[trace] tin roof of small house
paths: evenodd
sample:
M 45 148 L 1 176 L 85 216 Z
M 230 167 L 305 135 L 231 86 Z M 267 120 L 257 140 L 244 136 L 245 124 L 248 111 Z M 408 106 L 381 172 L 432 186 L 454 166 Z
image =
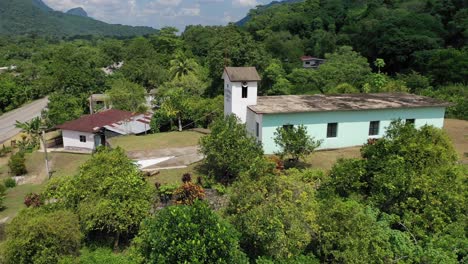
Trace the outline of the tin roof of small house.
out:
M 303 61 L 319 60 L 323 61 L 324 59 L 314 57 L 310 56 L 301 56 L 300 60 L 301 59 Z
M 83 116 L 75 120 L 69 121 L 56 127 L 63 130 L 70 130 L 75 131 L 86 132 L 91 133 L 96 132 L 103 127 L 115 124 L 126 121 L 131 119 L 135 114 L 131 112 L 114 109 L 110 109 L 105 111 Z
M 360 93 L 358 94 L 347 94 L 325 95 L 321 94 L 315 95 L 295 95 L 273 96 L 264 96 L 258 97 L 257 104 L 248 106 L 252 111 L 258 114 L 289 113 L 310 112 L 339 111 L 370 110 L 400 108 L 440 107 L 446 107 L 452 104 L 443 101 L 428 97 L 404 93 Z
M 228 77 L 231 82 L 248 81 L 260 81 L 261 79 L 255 67 L 225 67 L 225 71 Z

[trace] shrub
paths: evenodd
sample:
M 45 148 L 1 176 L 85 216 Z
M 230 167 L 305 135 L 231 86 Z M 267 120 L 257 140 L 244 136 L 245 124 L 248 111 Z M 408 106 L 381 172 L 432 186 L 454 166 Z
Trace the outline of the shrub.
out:
M 7 156 L 5 155 L 12 152 L 12 147 L 6 147 L 4 144 L 3 146 L 0 150 L 0 157 L 2 157 Z
M 185 182 L 180 187 L 175 190 L 173 194 L 175 198 L 176 204 L 183 205 L 191 205 L 197 200 L 201 200 L 205 197 L 205 193 L 204 189 L 200 186 L 191 182 Z
M 23 175 L 27 173 L 25 162 L 24 152 L 18 152 L 10 157 L 10 159 L 8 163 L 8 165 L 12 174 L 16 176 Z
M 0 210 L 4 208 L 3 202 L 6 194 L 6 190 L 7 188 L 2 184 L 0 184 Z
M 24 204 L 28 207 L 39 207 L 44 204 L 44 203 L 43 199 L 41 195 L 36 193 L 30 193 L 28 194 L 27 194 L 24 200 Z
M 4 180 L 4 183 L 5 187 L 10 188 L 14 188 L 16 185 L 16 181 L 12 178 L 8 178 Z
M 62 210 L 58 211 L 50 212 L 44 209 L 35 209 L 29 208 L 20 212 L 7 227 L 7 239 L 5 243 L 4 254 L 4 261 L 8 264 L 18 264 L 29 263 L 42 264 L 57 263 L 62 256 L 69 255 L 77 256 L 80 248 L 82 236 L 77 216 L 71 212 Z
M 121 253 L 114 253 L 111 249 L 105 248 L 99 248 L 92 250 L 85 248 L 80 251 L 80 256 L 79 258 L 68 256 L 62 259 L 59 263 L 62 264 L 125 264 L 138 263 L 132 260 L 128 255 Z
M 156 186 L 158 195 L 161 203 L 167 203 L 172 199 L 174 191 L 178 188 L 176 185 L 172 184 L 166 185 L 162 185 L 158 184 L 158 186 Z
M 247 263 L 247 259 L 241 251 L 239 247 L 238 234 L 233 227 L 214 212 L 209 207 L 205 202 L 197 201 L 191 206 L 184 205 L 166 207 L 158 212 L 151 218 L 143 222 L 139 235 L 135 240 L 134 246 L 136 250 L 148 263 Z

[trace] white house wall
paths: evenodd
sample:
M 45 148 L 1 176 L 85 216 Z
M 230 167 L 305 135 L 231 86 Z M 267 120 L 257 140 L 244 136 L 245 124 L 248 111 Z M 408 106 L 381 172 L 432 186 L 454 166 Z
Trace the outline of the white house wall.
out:
M 95 146 L 94 139 L 94 134 L 92 133 L 81 132 L 68 130 L 63 130 L 62 133 L 64 148 L 68 150 L 82 150 L 91 151 L 93 150 Z M 86 136 L 86 142 L 80 142 L 80 136 Z
M 425 108 L 393 109 L 350 111 L 322 112 L 300 113 L 274 114 L 264 114 L 262 120 L 262 142 L 264 147 L 265 153 L 270 154 L 274 153 L 279 150 L 274 142 L 274 133 L 278 127 L 289 124 L 296 125 L 305 125 L 309 135 L 319 140 L 324 140 L 320 149 L 330 149 L 356 146 L 365 144 L 369 138 L 380 138 L 385 134 L 386 130 L 392 120 L 399 119 L 415 119 L 415 126 L 420 127 L 426 125 L 432 125 L 438 128 L 443 128 L 445 108 L 441 107 L 429 107 Z M 338 123 L 337 137 L 333 138 L 327 138 L 327 123 Z M 380 121 L 379 132 L 378 136 L 369 136 L 369 127 L 370 121 Z

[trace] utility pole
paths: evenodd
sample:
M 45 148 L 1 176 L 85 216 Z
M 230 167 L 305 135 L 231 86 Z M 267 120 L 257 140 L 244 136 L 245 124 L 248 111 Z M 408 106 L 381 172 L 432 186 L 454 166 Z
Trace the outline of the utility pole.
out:
M 42 130 L 41 138 L 42 140 L 45 156 L 45 159 L 46 171 L 48 179 L 50 179 L 50 172 L 48 156 L 46 143 L 45 136 L 45 130 Z

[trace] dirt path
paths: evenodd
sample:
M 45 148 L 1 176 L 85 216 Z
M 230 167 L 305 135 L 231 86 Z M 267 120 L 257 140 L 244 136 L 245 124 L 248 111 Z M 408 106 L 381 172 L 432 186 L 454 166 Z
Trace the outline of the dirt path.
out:
M 156 165 L 145 168 L 147 170 L 151 170 L 159 168 L 186 166 L 199 161 L 203 159 L 203 155 L 199 153 L 199 146 L 191 146 L 189 147 L 173 148 L 169 148 L 157 150 L 133 151 L 127 152 L 127 156 L 132 159 L 136 160 L 153 159 L 173 156 L 174 158 L 168 160 L 160 163 Z

